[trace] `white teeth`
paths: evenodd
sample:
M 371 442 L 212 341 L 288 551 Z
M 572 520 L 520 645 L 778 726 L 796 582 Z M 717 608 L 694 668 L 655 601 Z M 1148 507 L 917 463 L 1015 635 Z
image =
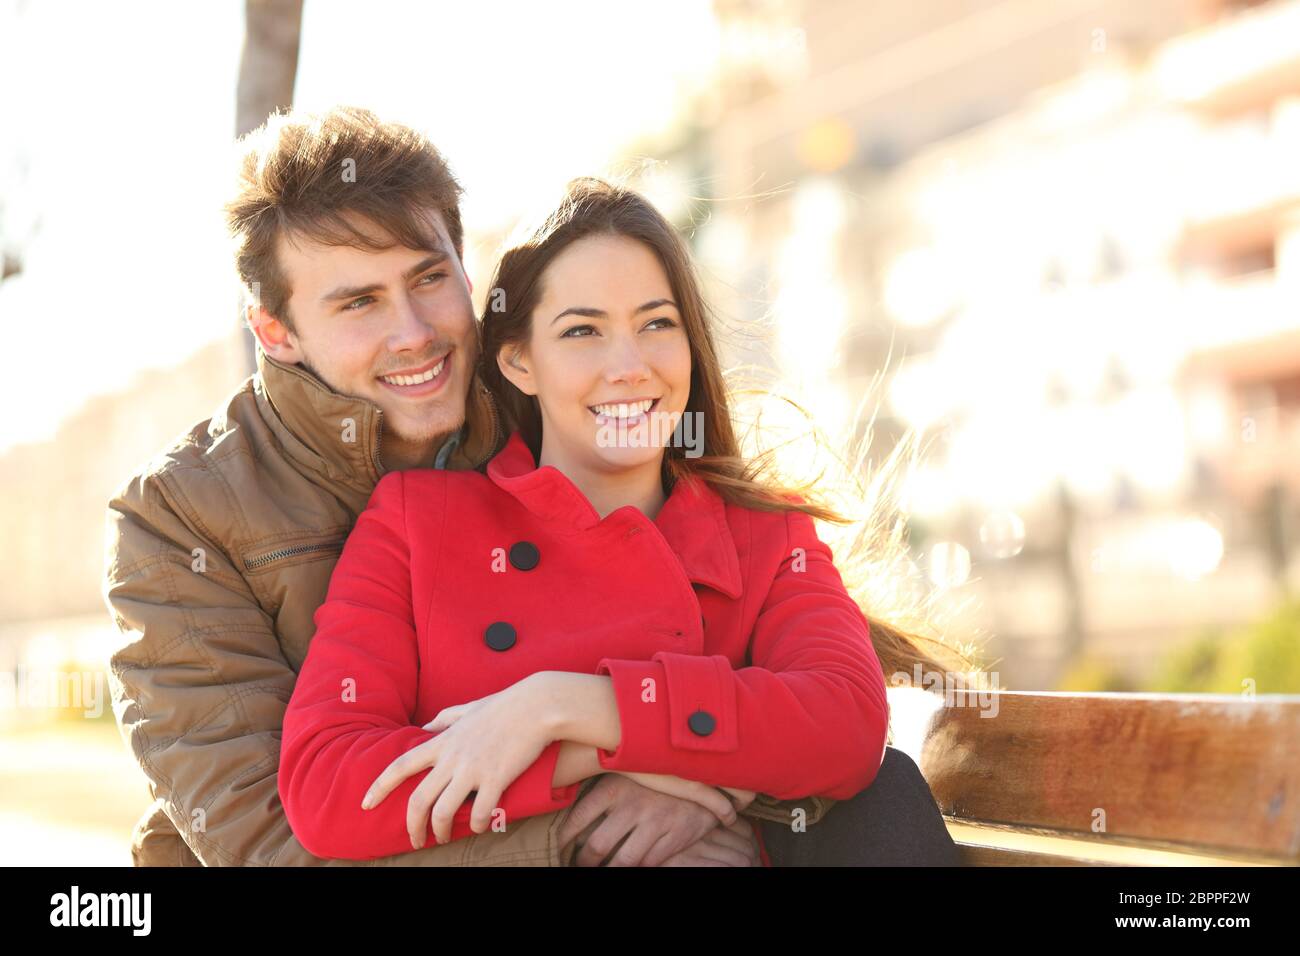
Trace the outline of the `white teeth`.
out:
M 435 366 L 423 374 L 416 376 L 405 375 L 391 376 L 381 376 L 382 380 L 390 384 L 410 386 L 423 383 L 431 380 L 441 372 L 445 363 L 445 358 Z
M 600 416 L 622 419 L 641 416 L 648 412 L 655 400 L 644 400 L 636 403 L 615 403 L 590 406 Z

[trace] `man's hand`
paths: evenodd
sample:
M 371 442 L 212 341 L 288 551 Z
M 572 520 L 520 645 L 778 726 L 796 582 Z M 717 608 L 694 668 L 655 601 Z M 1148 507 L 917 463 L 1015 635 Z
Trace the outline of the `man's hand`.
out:
M 572 864 L 578 866 L 598 866 L 612 854 L 607 866 L 659 866 L 721 826 L 714 812 L 693 801 L 665 794 L 643 786 L 620 774 L 606 773 L 574 804 L 559 832 L 561 847 L 576 839 L 580 845 Z
M 756 867 L 762 865 L 757 840 L 749 820 L 742 817 L 729 827 L 717 826 L 699 840 L 673 855 L 660 865 L 667 867 Z

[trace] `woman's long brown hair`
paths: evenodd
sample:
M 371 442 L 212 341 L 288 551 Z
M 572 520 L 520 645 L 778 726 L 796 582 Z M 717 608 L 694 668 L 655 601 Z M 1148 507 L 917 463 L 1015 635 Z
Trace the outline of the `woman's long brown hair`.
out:
M 925 637 L 918 632 L 928 624 L 914 600 L 906 611 L 890 594 L 900 590 L 880 586 L 881 567 L 895 574 L 910 565 L 898 523 L 885 506 L 892 484 L 879 474 L 868 490 L 875 503 L 865 518 L 850 519 L 828 504 L 814 481 L 795 485 L 774 477 L 772 448 L 746 458 L 737 439 L 730 398 L 710 328 L 708 311 L 690 254 L 676 229 L 639 192 L 590 177 L 571 181 L 560 205 L 530 237 L 505 251 L 488 292 L 481 328 L 480 374 L 504 414 L 506 430 L 518 429 L 537 460 L 541 453 L 542 421 L 537 400 L 516 388 L 501 372 L 496 357 L 503 347 L 525 345 L 531 337 L 532 313 L 541 296 L 545 270 L 560 252 L 575 241 L 595 235 L 617 235 L 639 241 L 654 251 L 666 272 L 689 342 L 691 361 L 690 391 L 684 414 L 703 424 L 703 454 L 689 458 L 681 442 L 670 442 L 664 453 L 665 489 L 686 475 L 706 481 L 727 503 L 764 511 L 798 510 L 824 521 L 853 527 L 836 556 L 837 568 L 869 621 L 872 643 L 886 675 L 894 675 L 893 684 L 910 683 L 917 666 L 932 674 L 939 671 L 958 686 L 966 686 L 969 676 L 980 672 L 966 648 L 939 636 Z M 887 603 L 900 612 L 886 620 L 878 609 Z

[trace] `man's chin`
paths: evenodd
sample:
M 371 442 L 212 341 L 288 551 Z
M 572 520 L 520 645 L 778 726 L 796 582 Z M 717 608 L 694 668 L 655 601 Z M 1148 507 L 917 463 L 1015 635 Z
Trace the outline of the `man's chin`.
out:
M 452 434 L 459 431 L 464 423 L 463 411 L 460 416 L 450 415 L 427 419 L 413 420 L 410 416 L 384 409 L 383 435 L 409 445 L 437 444 L 441 446 L 442 442 Z
M 431 396 L 428 408 L 416 408 L 414 415 L 408 401 L 381 390 L 379 386 L 346 388 L 339 387 L 324 376 L 304 357 L 297 363 L 337 393 L 363 399 L 379 407 L 383 415 L 383 435 L 408 445 L 430 444 L 440 436 L 446 436 L 461 429 L 465 419 L 465 408 L 463 400 L 454 408 L 445 407 L 450 403 L 443 395 Z M 455 380 L 447 384 L 455 387 Z

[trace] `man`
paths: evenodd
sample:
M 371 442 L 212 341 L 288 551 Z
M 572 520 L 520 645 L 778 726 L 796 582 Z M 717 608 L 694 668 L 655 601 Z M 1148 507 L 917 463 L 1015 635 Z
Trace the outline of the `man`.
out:
M 109 668 L 115 714 L 155 798 L 132 838 L 136 865 L 356 865 L 313 857 L 293 838 L 277 796 L 277 772 L 282 718 L 344 540 L 384 472 L 413 467 L 475 468 L 492 456 L 504 437 L 489 395 L 476 378 L 477 329 L 463 264 L 458 185 L 437 150 L 419 133 L 356 109 L 336 109 L 320 116 L 277 115 L 245 141 L 236 197 L 226 207 L 239 277 L 254 299 L 245 316 L 259 344 L 257 370 L 214 417 L 198 424 L 129 480 L 110 503 L 105 598 L 122 634 Z M 587 786 L 567 821 L 563 812 L 511 822 L 503 833 L 489 833 L 376 862 L 403 865 L 595 864 L 616 849 L 613 862 L 671 863 L 706 858 L 753 864 L 752 835 L 741 820 L 727 834 L 709 809 L 643 788 L 625 777 L 606 775 Z M 773 804 L 768 817 L 782 820 L 785 811 Z

